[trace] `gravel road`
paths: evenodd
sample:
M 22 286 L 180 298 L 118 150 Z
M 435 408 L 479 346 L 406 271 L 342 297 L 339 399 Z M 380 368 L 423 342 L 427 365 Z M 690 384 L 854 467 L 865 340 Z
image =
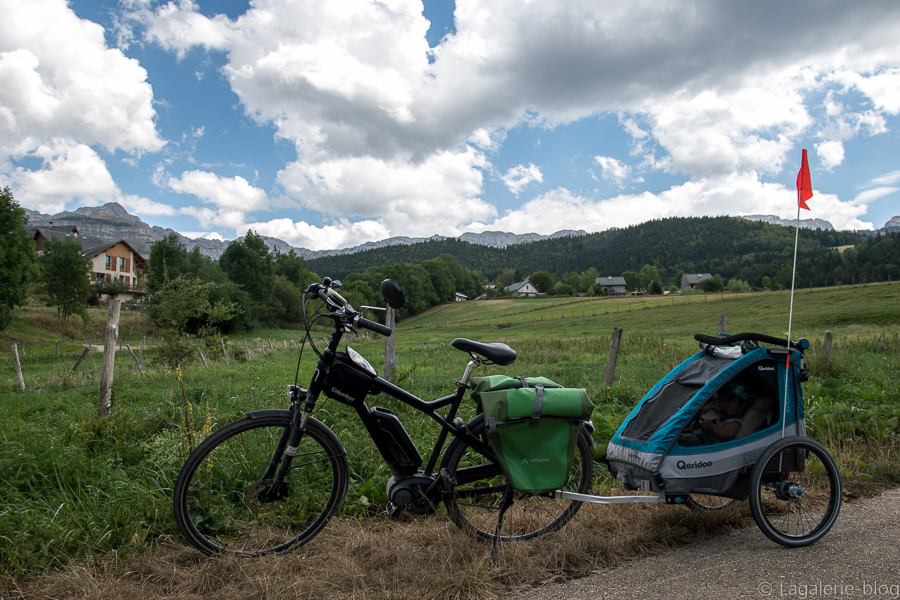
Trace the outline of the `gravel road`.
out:
M 687 599 L 778 599 L 883 598 L 900 599 L 900 489 L 893 489 L 870 499 L 844 504 L 836 524 L 824 538 L 811 546 L 802 548 L 784 548 L 772 542 L 754 527 L 720 538 L 672 550 L 664 554 L 631 562 L 626 565 L 601 570 L 587 577 L 562 584 L 547 586 L 517 597 L 516 600 L 592 600 L 604 598 L 649 600 L 658 598 Z

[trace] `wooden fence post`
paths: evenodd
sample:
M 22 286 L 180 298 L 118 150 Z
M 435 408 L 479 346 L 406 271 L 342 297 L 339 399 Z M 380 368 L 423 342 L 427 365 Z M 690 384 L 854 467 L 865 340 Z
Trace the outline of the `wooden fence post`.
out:
M 71 370 L 70 375 L 74 374 L 77 370 L 82 362 L 88 355 L 90 351 L 90 347 L 86 347 L 80 356 Z
M 727 330 L 726 329 L 726 315 L 719 315 L 718 320 L 718 334 L 725 334 Z
M 228 361 L 228 357 L 224 340 L 220 338 L 221 346 L 222 346 L 223 356 L 227 364 Z
M 393 332 L 395 323 L 395 318 L 394 309 L 388 305 L 385 319 L 386 325 L 392 331 L 391 335 L 386 338 L 385 345 L 384 374 L 384 378 L 388 381 L 393 382 L 396 372 L 395 340 L 395 336 Z
M 108 317 L 104 340 L 104 350 L 101 371 L 100 392 L 98 404 L 98 414 L 101 418 L 109 414 L 111 407 L 114 366 L 121 302 L 118 298 L 109 298 Z
M 57 356 L 60 357 L 59 342 L 57 342 L 55 343 Z
M 832 349 L 833 339 L 834 333 L 830 330 L 826 330 L 825 335 L 823 346 L 823 359 L 827 362 L 829 359 L 830 353 Z
M 142 376 L 144 373 L 141 366 L 140 362 L 138 358 L 130 347 L 130 345 L 126 344 L 126 347 L 135 361 L 137 365 L 139 371 Z
M 248 362 L 250 361 L 250 352 L 248 343 L 246 339 L 245 339 L 244 343 Z
M 202 361 L 204 365 L 204 367 L 208 368 L 208 364 L 203 353 L 201 348 L 198 345 L 197 349 Z
M 25 392 L 25 386 L 24 379 L 19 358 L 18 353 L 17 344 L 12 344 L 12 349 L 15 367 L 19 383 L 20 391 Z
M 616 327 L 613 332 L 610 351 L 605 376 L 604 383 L 607 388 L 611 387 L 614 379 L 616 364 L 620 346 L 621 338 L 623 330 L 622 328 Z

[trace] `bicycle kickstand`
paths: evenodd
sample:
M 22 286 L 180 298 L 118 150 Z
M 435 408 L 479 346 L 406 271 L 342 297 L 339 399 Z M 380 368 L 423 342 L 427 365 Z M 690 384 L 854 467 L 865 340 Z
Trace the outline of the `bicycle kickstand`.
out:
M 492 550 L 491 558 L 492 566 L 496 566 L 498 561 L 501 532 L 502 525 L 505 512 L 513 503 L 513 489 L 511 485 L 507 485 L 505 489 L 501 506 L 499 511 L 498 518 Z

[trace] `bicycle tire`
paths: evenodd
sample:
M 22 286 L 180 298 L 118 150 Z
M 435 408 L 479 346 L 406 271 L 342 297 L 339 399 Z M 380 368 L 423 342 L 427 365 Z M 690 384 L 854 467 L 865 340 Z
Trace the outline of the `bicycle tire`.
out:
M 272 502 L 264 502 L 258 499 L 266 484 L 260 480 L 270 462 L 279 436 L 290 427 L 291 419 L 286 415 L 267 415 L 236 421 L 216 431 L 194 450 L 183 465 L 174 489 L 174 514 L 179 528 L 191 545 L 206 554 L 230 554 L 254 556 L 285 552 L 297 548 L 310 540 L 321 530 L 336 511 L 348 488 L 349 468 L 345 450 L 331 430 L 316 419 L 310 418 L 288 475 L 284 497 Z
M 458 470 L 462 467 L 481 467 L 480 479 L 459 484 L 444 496 L 444 503 L 451 519 L 462 531 L 478 540 L 492 542 L 496 536 L 496 523 L 507 480 L 498 465 L 490 461 L 463 441 L 456 438 L 450 443 L 440 465 L 453 480 L 457 481 Z M 500 539 L 504 542 L 532 539 L 558 530 L 574 517 L 581 506 L 581 502 L 516 492 L 513 503 L 505 513 Z M 587 494 L 592 486 L 593 461 L 587 434 L 582 430 L 578 436 L 577 449 L 569 478 L 561 490 Z M 468 432 L 479 437 L 487 444 L 482 414 L 467 424 Z M 461 489 L 470 492 L 481 488 L 485 492 L 476 496 L 462 496 L 458 493 Z
M 719 511 L 724 510 L 738 503 L 736 499 L 719 496 L 702 494 L 690 494 L 685 501 L 685 506 L 693 510 L 702 511 Z
M 779 440 L 770 445 L 762 454 L 751 472 L 750 485 L 750 508 L 755 521 L 764 534 L 772 540 L 787 547 L 807 546 L 817 541 L 829 531 L 839 514 L 842 490 L 840 473 L 832 457 L 822 445 L 808 438 L 795 436 Z

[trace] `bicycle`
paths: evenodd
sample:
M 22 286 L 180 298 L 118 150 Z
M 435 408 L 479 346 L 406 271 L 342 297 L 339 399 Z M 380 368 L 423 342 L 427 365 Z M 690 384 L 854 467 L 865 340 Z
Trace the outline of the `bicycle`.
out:
M 590 489 L 593 472 L 591 424 L 585 421 L 579 430 L 575 457 L 564 486 L 558 491 L 535 495 L 518 492 L 506 478 L 488 442 L 483 414 L 466 423 L 457 415 L 475 368 L 484 365 L 512 365 L 517 353 L 506 344 L 480 342 L 459 338 L 450 344 L 470 357 L 454 394 L 428 402 L 378 376 L 369 363 L 348 346 L 346 352 L 337 351 L 344 335 L 362 328 L 389 337 L 391 328 L 366 319 L 337 292 L 341 282 L 325 278 L 321 284 L 311 284 L 304 293 L 304 316 L 308 299 L 320 299 L 327 310 L 305 322 L 306 336 L 318 358 L 308 389 L 289 385 L 290 408 L 256 410 L 214 432 L 190 454 L 179 473 L 174 490 L 174 512 L 178 526 L 191 545 L 206 554 L 231 554 L 255 556 L 291 551 L 308 542 L 324 528 L 347 493 L 349 482 L 348 454 L 335 434 L 312 415 L 321 394 L 353 407 L 393 475 L 386 485 L 389 515 L 434 513 L 442 503 L 450 519 L 465 533 L 479 540 L 493 542 L 495 554 L 498 542 L 532 539 L 560 529 L 576 514 Z M 366 396 L 383 393 L 432 418 L 441 428 L 427 461 L 422 458 L 397 416 L 388 409 L 366 406 Z M 309 328 L 320 317 L 334 321 L 327 348 L 320 352 L 312 341 Z M 381 286 L 382 299 L 392 308 L 401 308 L 406 300 L 398 284 L 386 279 Z

